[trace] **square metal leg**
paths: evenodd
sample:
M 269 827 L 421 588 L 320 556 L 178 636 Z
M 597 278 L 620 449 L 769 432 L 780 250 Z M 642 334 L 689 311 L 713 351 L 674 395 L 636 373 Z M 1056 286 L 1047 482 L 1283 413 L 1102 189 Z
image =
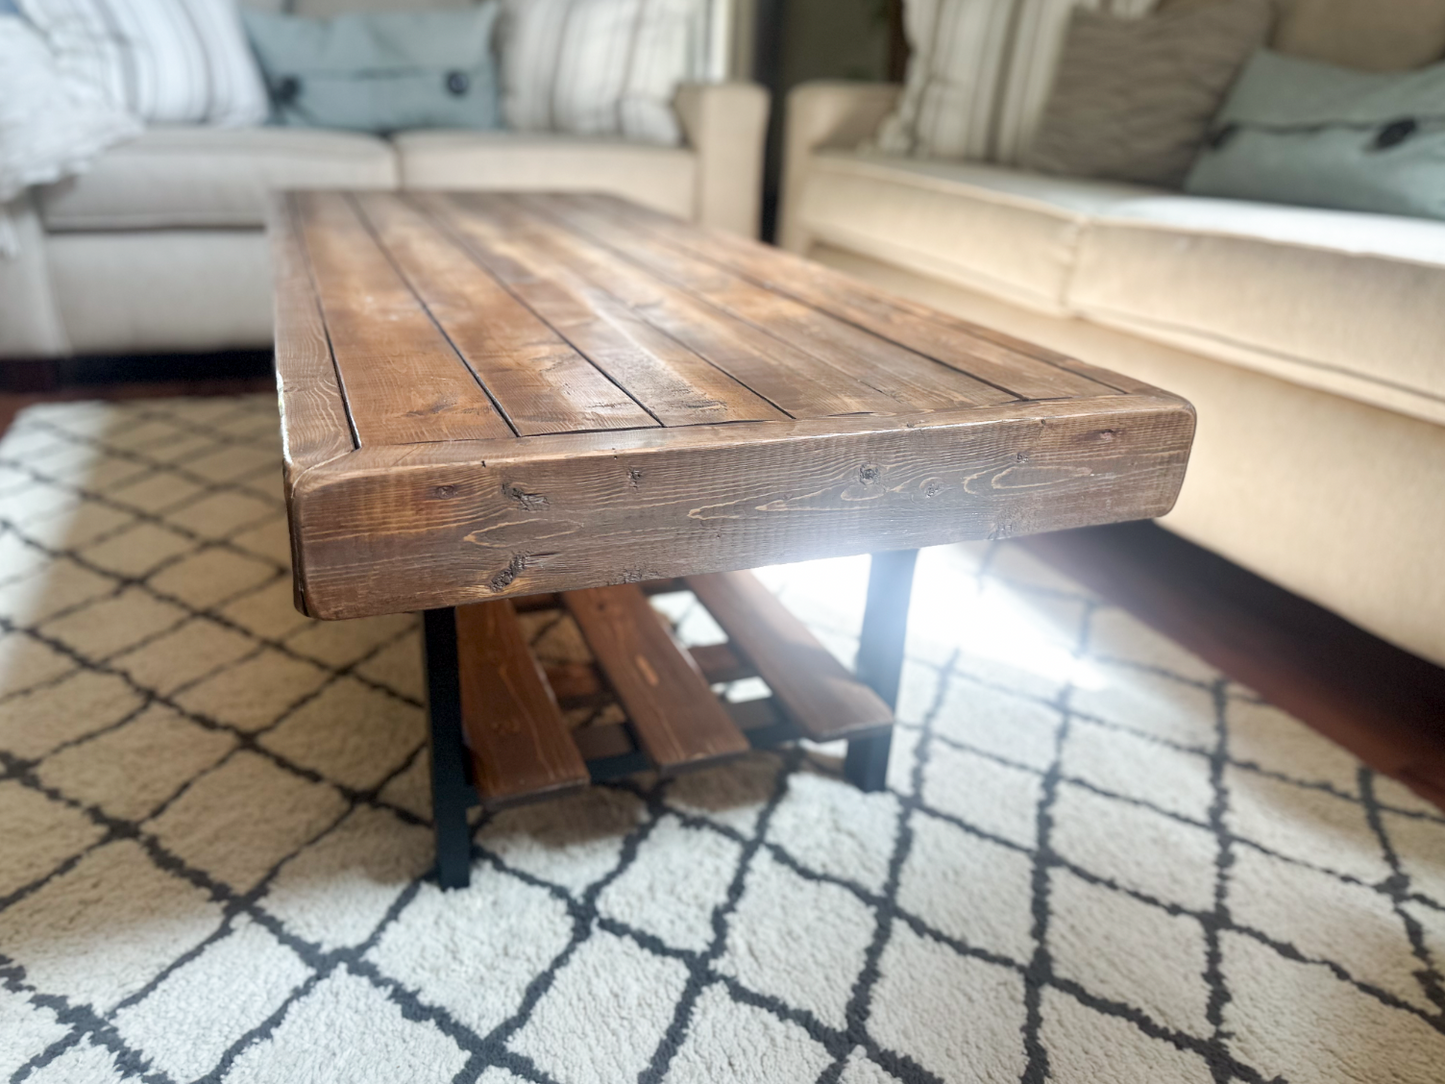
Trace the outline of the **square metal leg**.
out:
M 444 608 L 424 612 L 425 665 L 428 696 L 429 740 L 438 879 L 442 889 L 464 887 L 470 883 L 470 838 L 466 814 L 472 798 L 466 765 L 467 751 L 463 740 L 456 627 L 454 609 Z
M 859 679 L 873 689 L 890 708 L 896 709 L 905 645 L 908 616 L 917 549 L 879 553 L 872 556 L 865 613 L 855 671 Z M 876 737 L 849 741 L 844 767 L 845 777 L 865 792 L 881 791 L 885 785 L 891 738 L 891 731 Z

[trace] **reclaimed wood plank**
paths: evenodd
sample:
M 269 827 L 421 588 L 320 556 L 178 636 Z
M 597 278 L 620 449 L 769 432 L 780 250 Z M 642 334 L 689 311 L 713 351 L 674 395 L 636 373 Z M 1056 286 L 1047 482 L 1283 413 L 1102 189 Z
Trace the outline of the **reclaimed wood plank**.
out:
M 555 697 L 527 643 L 511 603 L 503 600 L 459 607 L 455 610 L 464 732 L 473 753 L 477 788 L 484 806 L 493 809 L 586 786 L 591 778 L 561 715 Z
M 271 197 L 268 209 L 268 228 L 275 285 L 274 306 L 278 392 L 280 405 L 284 460 L 288 475 L 350 452 L 356 447 L 346 405 L 308 259 L 301 240 L 291 197 L 280 194 Z
M 546 677 L 560 703 L 589 701 L 610 696 L 610 692 L 601 672 L 595 664 L 587 662 L 569 662 L 543 665 Z M 758 675 L 756 667 L 738 655 L 728 643 L 693 646 L 686 648 L 709 685 L 736 681 Z
M 758 286 L 812 306 L 1027 399 L 1101 395 L 1120 389 L 1107 381 L 1110 374 L 1061 355 L 902 298 L 823 265 L 781 250 L 765 250 L 731 234 L 701 229 L 654 210 L 598 193 L 556 196 L 556 207 L 585 209 L 626 224 L 636 234 L 681 250 L 744 276 Z
M 659 423 L 561 336 L 413 206 L 395 193 L 366 193 L 355 196 L 362 215 L 400 271 L 470 369 L 520 435 L 654 426 Z
M 770 423 L 747 427 L 727 426 L 632 431 L 362 450 L 303 478 L 293 498 L 292 528 L 308 555 L 308 611 L 326 617 L 362 616 L 526 594 L 983 538 L 995 538 L 1162 515 L 1175 501 L 1187 462 L 1195 414 L 1182 399 L 1120 396 L 1094 399 L 1010 404 L 930 417 L 832 419 Z
M 735 648 L 753 665 L 788 714 L 810 737 L 820 741 L 862 737 L 892 725 L 893 713 L 873 690 L 860 683 L 751 572 L 739 571 L 688 577 L 689 586 L 727 634 Z
M 462 232 L 490 252 L 504 252 L 520 266 L 553 277 L 560 266 L 584 281 L 586 295 L 593 300 L 612 299 L 603 305 L 610 314 L 627 313 L 794 418 L 900 412 L 897 401 L 813 353 L 793 347 L 772 334 L 723 314 L 688 292 L 671 285 L 554 226 L 505 195 L 486 193 L 437 198 L 433 204 Z M 632 376 L 619 374 L 620 381 L 631 382 Z
M 785 716 L 773 697 L 725 703 L 722 707 L 753 748 L 765 748 L 778 744 L 775 739 L 788 740 L 804 736 Z M 637 752 L 637 745 L 626 724 L 598 724 L 573 730 L 573 737 L 584 759 L 590 762 L 595 759 L 623 757 Z M 787 729 L 795 732 L 779 735 L 778 731 Z
M 559 230 L 603 246 L 614 260 L 625 260 L 690 293 L 736 319 L 769 332 L 795 348 L 827 359 L 828 363 L 894 399 L 904 411 L 952 410 L 962 406 L 1000 404 L 1019 398 L 1015 394 L 844 319 L 823 308 L 794 299 L 786 293 L 757 284 L 718 263 L 706 261 L 681 248 L 659 244 L 633 222 L 583 205 L 548 196 L 517 196 L 517 200 L 540 217 L 551 220 Z
M 748 748 L 747 740 L 732 722 L 690 654 L 677 643 L 636 584 L 567 592 L 562 596 L 626 712 L 642 749 L 661 772 L 671 773 L 744 753 Z
M 303 192 L 292 195 L 300 215 L 301 232 L 314 271 L 326 325 L 358 439 L 361 445 L 512 436 L 512 431 L 370 233 L 348 196 L 333 193 Z
M 662 423 L 670 426 L 770 420 L 786 416 L 775 406 L 682 343 L 651 324 L 585 276 L 565 258 L 541 250 L 518 232 L 498 225 L 493 218 L 481 213 L 457 217 L 448 198 L 422 193 L 413 198 L 491 274 Z M 481 206 L 495 208 L 500 198 L 484 194 Z
M 715 258 L 722 249 L 732 253 L 761 249 L 761 257 L 755 250 L 751 256 L 777 266 L 772 286 L 785 293 L 796 293 L 792 286 L 800 281 L 818 284 L 812 295 L 823 308 L 822 301 L 836 288 L 844 298 L 872 297 L 886 307 L 899 311 L 906 319 L 936 323 L 951 332 L 988 342 L 1008 352 L 1004 359 L 1012 366 L 1015 356 L 1022 364 L 1030 359 L 1085 378 L 1095 387 L 1083 386 L 1071 394 L 1085 398 L 1106 394 L 1105 388 L 1120 394 L 1169 395 L 1168 391 L 1131 376 L 1083 360 L 904 297 L 787 251 L 758 245 L 737 236 L 706 227 L 687 226 L 693 237 L 691 250 L 703 249 Z M 557 195 L 559 204 L 576 199 L 625 210 L 627 215 L 676 228 L 679 221 L 664 213 L 605 194 L 568 194 Z M 1045 371 L 1035 370 L 1046 383 L 1036 396 L 1025 394 L 1027 384 L 1016 389 L 1028 399 L 1050 399 L 1059 385 Z M 1000 385 L 1013 388 L 1014 382 L 1000 374 Z

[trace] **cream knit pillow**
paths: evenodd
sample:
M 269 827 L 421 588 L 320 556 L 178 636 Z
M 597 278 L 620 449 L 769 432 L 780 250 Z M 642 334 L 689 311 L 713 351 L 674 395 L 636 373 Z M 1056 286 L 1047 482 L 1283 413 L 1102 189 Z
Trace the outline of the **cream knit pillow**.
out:
M 905 31 L 913 48 L 903 99 L 878 132 L 876 147 L 884 152 L 928 158 L 983 160 L 1015 164 L 1031 141 L 1050 91 L 1071 12 L 1077 7 L 1088 7 L 1127 17 L 1146 15 L 1158 0 L 905 0 Z
M 505 0 L 501 53 L 504 115 L 509 128 L 526 131 L 555 131 L 581 135 L 610 136 L 658 144 L 677 144 L 682 134 L 671 102 L 680 84 L 695 75 L 706 10 L 705 0 Z

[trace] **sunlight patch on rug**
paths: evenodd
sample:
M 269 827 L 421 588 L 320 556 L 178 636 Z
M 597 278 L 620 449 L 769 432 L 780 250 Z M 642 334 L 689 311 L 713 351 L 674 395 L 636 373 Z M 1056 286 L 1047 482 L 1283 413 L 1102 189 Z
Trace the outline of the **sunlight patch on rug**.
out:
M 838 747 L 797 748 L 662 782 L 648 776 L 476 821 L 472 887 L 444 894 L 433 883 L 419 637 L 411 616 L 317 624 L 292 610 L 275 404 L 268 397 L 51 404 L 24 411 L 0 445 L 0 1082 L 432 1082 L 960 1082 L 1436 1084 L 1445 1058 L 1445 815 L 1011 543 L 929 549 L 921 555 L 888 792 L 864 796 L 841 781 Z M 856 649 L 868 563 L 862 558 L 760 569 L 759 576 L 847 663 Z M 687 640 L 719 636 L 686 595 L 658 600 Z M 530 622 L 537 653 L 565 658 L 580 644 L 564 622 Z

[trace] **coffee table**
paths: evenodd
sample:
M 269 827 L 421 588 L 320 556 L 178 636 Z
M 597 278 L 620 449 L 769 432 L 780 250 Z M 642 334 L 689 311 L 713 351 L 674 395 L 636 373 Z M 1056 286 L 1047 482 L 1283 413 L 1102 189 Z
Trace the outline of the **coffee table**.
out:
M 1195 427 L 1192 407 L 1170 393 L 889 295 L 794 256 L 608 197 L 575 194 L 291 192 L 274 197 L 270 220 L 277 283 L 276 349 L 297 607 L 325 620 L 424 610 L 434 813 L 441 884 L 468 883 L 468 806 L 502 808 L 645 769 L 676 773 L 791 739 L 846 740 L 845 776 L 866 790 L 883 787 L 916 547 L 1159 516 L 1175 503 Z M 860 552 L 874 554 L 856 673 L 847 672 L 744 568 Z M 563 607 L 579 626 L 596 664 L 545 669 L 530 653 L 518 611 Z M 690 650 L 678 644 L 647 601 L 650 590 L 691 589 L 726 632 L 729 643 Z M 559 706 L 610 690 L 629 721 L 569 731 Z M 727 705 L 712 686 L 758 674 L 773 693 L 763 701 Z

